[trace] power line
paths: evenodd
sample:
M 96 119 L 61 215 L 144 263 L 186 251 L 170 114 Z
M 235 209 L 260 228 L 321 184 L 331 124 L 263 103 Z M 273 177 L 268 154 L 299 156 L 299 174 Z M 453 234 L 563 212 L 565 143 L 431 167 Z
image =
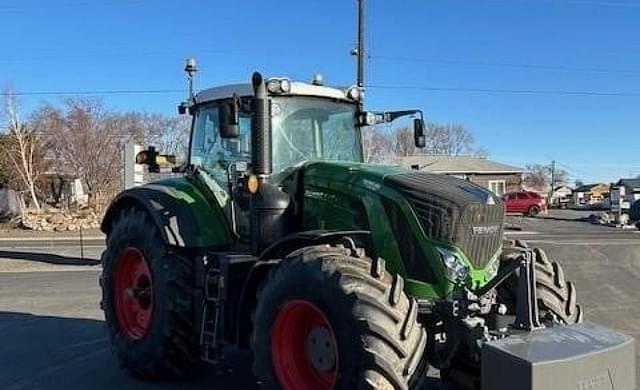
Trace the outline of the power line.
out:
M 485 94 L 537 95 L 581 96 L 618 97 L 640 97 L 640 93 L 630 92 L 606 91 L 587 91 L 553 90 L 513 89 L 481 88 L 453 87 L 437 87 L 402 85 L 384 85 L 373 84 L 365 86 L 368 88 L 379 89 L 414 90 L 438 92 L 472 93 Z M 186 93 L 184 89 L 121 89 L 119 90 L 80 90 L 58 91 L 18 91 L 5 93 L 5 95 L 18 96 L 66 96 L 99 95 L 127 95 L 160 94 L 170 95 Z
M 3 95 L 16 96 L 70 96 L 93 95 L 128 95 L 151 94 L 171 94 L 186 93 L 185 89 L 152 89 L 126 90 L 86 90 L 64 91 L 34 91 L 12 92 L 3 93 Z
M 528 69 L 563 71 L 599 73 L 640 74 L 640 70 L 632 69 L 621 69 L 590 67 L 575 67 L 559 65 L 529 64 L 508 62 L 480 61 L 432 58 L 434 59 L 407 57 L 402 57 L 379 55 L 370 55 L 369 59 L 375 60 L 420 63 L 430 63 L 456 65 L 486 66 L 495 67 L 500 67 Z
M 595 174 L 585 171 L 573 168 L 563 163 L 556 161 L 557 166 L 558 165 L 570 173 L 575 177 L 573 178 L 585 177 L 594 179 L 598 179 L 602 181 L 610 181 L 610 177 L 606 177 L 599 174 Z
M 108 5 L 109 6 L 131 4 L 140 4 L 142 0 L 123 0 L 117 1 L 97 0 L 95 1 L 60 2 L 55 2 L 51 1 L 44 3 L 16 4 L 0 6 L 0 11 L 6 11 L 23 10 L 45 8 L 68 8 L 100 6 Z
M 400 85 L 381 85 L 373 84 L 366 87 L 370 88 L 379 89 L 417 90 L 439 92 L 477 93 L 482 94 L 500 94 L 523 95 L 548 95 L 581 96 L 616 97 L 640 97 L 640 93 L 630 92 L 608 91 L 594 91 L 550 90 L 518 89 L 477 88 L 455 87 L 434 87 L 422 86 Z
M 187 49 L 178 51 L 174 50 L 155 50 L 147 51 L 135 50 L 118 52 L 84 53 L 59 55 L 61 54 L 39 55 L 27 57 L 6 57 L 0 58 L 0 62 L 11 62 L 34 61 L 52 59 L 71 59 L 94 58 L 125 57 L 161 56 L 166 55 L 183 55 L 187 52 L 197 53 L 218 54 L 227 54 L 254 53 L 262 51 L 261 49 L 255 50 L 223 50 L 207 48 L 197 48 L 193 49 Z
M 541 4 L 556 5 L 560 6 L 567 5 L 592 6 L 612 7 L 635 8 L 640 8 L 640 4 L 620 1 L 610 1 L 588 0 L 566 0 L 562 1 L 554 0 L 492 0 L 494 1 L 511 2 L 516 1 L 522 3 Z

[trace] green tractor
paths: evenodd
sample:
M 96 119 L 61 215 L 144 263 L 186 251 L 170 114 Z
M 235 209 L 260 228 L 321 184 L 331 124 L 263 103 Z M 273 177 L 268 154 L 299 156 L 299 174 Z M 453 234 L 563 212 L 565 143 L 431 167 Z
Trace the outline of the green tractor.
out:
M 422 111 L 364 112 L 361 87 L 330 88 L 317 79 L 309 84 L 282 78 L 265 79 L 256 72 L 249 83 L 202 90 L 179 108 L 193 117 L 188 159 L 181 175 L 124 191 L 111 203 L 101 226 L 107 237 L 101 280 L 102 304 L 114 350 L 124 367 L 142 377 L 186 376 L 196 373 L 205 362 L 219 363 L 229 345 L 253 351 L 254 373 L 266 389 L 304 390 L 357 389 L 416 389 L 424 383 L 428 367 L 440 368 L 441 376 L 469 389 L 528 389 L 525 376 L 492 382 L 524 361 L 530 376 L 539 370 L 525 351 L 505 351 L 517 341 L 548 352 L 547 361 L 563 355 L 547 342 L 526 340 L 533 333 L 555 338 L 564 327 L 590 338 L 589 327 L 576 329 L 583 316 L 573 283 L 565 281 L 562 268 L 541 250 L 503 239 L 504 206 L 495 194 L 469 181 L 397 167 L 368 164 L 363 161 L 363 132 L 369 126 L 412 115 L 416 147 L 425 146 Z M 633 364 L 633 355 L 613 335 L 596 346 L 620 353 Z M 160 160 L 168 160 L 151 148 L 139 154 L 138 161 L 157 171 Z M 566 360 L 571 365 L 578 355 L 574 348 Z M 577 388 L 545 386 L 538 389 Z

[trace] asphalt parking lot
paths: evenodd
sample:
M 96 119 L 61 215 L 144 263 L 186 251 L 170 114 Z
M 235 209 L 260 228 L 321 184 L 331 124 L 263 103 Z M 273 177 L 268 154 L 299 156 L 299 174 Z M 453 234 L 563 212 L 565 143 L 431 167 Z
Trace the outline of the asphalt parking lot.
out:
M 216 370 L 210 369 L 199 378 L 189 381 L 152 383 L 134 379 L 120 369 L 110 351 L 101 312 L 98 305 L 100 299 L 97 279 L 100 271 L 97 263 L 104 241 L 98 237 L 86 241 L 81 254 L 76 238 L 53 241 L 3 238 L 0 232 L 0 361 L 0 389 L 20 390 L 33 389 L 205 389 L 250 389 L 259 387 L 251 375 L 251 358 L 246 354 L 232 352 L 225 366 Z M 622 230 L 575 221 L 584 214 L 569 211 L 560 211 L 541 218 L 509 218 L 520 230 L 509 231 L 510 236 L 526 240 L 533 246 L 539 246 L 547 250 L 552 258 L 564 265 L 567 278 L 576 281 L 580 302 L 584 305 L 586 318 L 634 336 L 640 343 L 640 307 L 637 303 L 640 274 L 640 232 Z

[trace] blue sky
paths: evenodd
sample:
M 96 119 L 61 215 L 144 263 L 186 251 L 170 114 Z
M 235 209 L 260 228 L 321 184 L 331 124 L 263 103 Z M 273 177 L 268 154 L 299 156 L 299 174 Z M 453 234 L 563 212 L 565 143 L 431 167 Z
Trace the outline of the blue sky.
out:
M 496 160 L 520 165 L 558 160 L 576 178 L 591 181 L 614 180 L 621 176 L 640 175 L 640 2 L 632 0 L 368 0 L 368 51 L 374 57 L 367 63 L 367 83 L 372 85 L 424 87 L 428 89 L 367 89 L 367 106 L 372 109 L 423 108 L 431 121 L 464 123 Z M 355 60 L 348 55 L 355 39 L 355 0 L 206 1 L 150 0 L 5 0 L 0 3 L 0 84 L 10 85 L 17 91 L 63 91 L 184 89 L 183 60 L 190 55 L 198 59 L 201 69 L 198 81 L 200 87 L 247 80 L 253 70 L 307 80 L 316 72 L 323 72 L 327 83 L 350 84 L 354 78 Z M 108 107 L 172 113 L 182 96 L 179 92 L 150 95 L 104 95 Z M 26 112 L 43 100 L 59 101 L 60 97 L 29 95 L 21 98 Z M 627 96 L 560 94 L 560 92 L 618 92 Z M 515 93 L 522 90 L 549 91 L 554 93 Z

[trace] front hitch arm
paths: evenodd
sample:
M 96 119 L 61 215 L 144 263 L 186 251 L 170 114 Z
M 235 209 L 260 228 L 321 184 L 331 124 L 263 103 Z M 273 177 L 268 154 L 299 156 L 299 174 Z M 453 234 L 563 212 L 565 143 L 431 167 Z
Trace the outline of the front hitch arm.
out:
M 518 257 L 502 268 L 496 277 L 476 292 L 477 296 L 481 297 L 488 293 L 500 285 L 519 268 L 518 283 L 516 294 L 516 317 L 513 326 L 516 328 L 528 331 L 541 328 L 537 300 L 536 284 L 535 265 L 535 252 L 528 249 L 522 251 Z
M 520 259 L 520 269 L 518 281 L 516 311 L 516 317 L 513 326 L 516 328 L 529 331 L 542 328 L 539 318 L 539 313 L 538 309 L 536 285 L 535 264 L 535 254 L 532 250 L 522 251 Z

